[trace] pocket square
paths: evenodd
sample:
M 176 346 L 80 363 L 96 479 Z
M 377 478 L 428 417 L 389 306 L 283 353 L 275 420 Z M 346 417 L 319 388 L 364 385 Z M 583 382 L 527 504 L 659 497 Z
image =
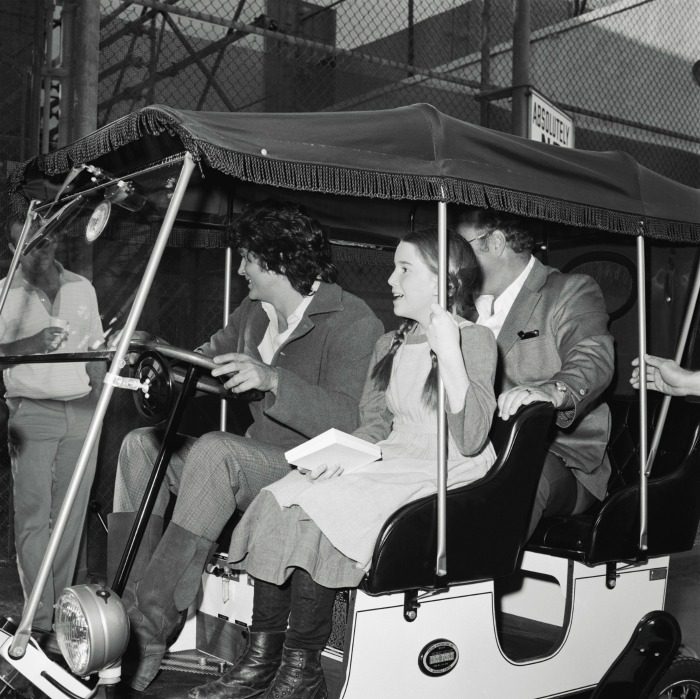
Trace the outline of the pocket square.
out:
M 517 333 L 519 338 L 522 340 L 533 338 L 539 336 L 539 330 L 535 329 L 530 331 L 520 331 Z

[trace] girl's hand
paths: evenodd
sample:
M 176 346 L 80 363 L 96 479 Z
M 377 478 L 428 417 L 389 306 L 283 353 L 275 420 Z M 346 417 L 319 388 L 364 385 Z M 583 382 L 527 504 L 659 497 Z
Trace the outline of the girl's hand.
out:
M 430 321 L 426 333 L 427 339 L 431 348 L 439 358 L 444 355 L 454 353 L 455 351 L 460 352 L 460 329 L 456 318 L 436 303 L 431 305 Z
M 467 374 L 461 347 L 461 334 L 457 318 L 446 311 L 438 304 L 432 304 L 429 325 L 426 331 L 427 340 L 438 361 L 438 370 L 444 384 L 449 411 L 454 413 L 462 409 L 470 382 Z
M 326 464 L 313 471 L 307 471 L 303 474 L 310 480 L 316 481 L 321 481 L 340 476 L 343 472 L 343 467 L 339 464 Z

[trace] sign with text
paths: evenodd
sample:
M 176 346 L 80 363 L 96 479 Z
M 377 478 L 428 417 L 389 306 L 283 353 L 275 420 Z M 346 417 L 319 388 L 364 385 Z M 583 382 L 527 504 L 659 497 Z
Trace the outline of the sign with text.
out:
M 572 118 L 559 109 L 534 90 L 530 90 L 528 98 L 529 107 L 528 138 L 546 143 L 570 148 L 574 148 L 574 126 Z

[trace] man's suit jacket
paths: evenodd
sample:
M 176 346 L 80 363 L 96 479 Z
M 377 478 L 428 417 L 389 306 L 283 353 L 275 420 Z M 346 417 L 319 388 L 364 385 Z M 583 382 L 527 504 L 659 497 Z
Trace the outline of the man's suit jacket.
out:
M 497 339 L 499 351 L 499 372 L 496 385 L 497 394 L 518 385 L 561 382 L 567 386 L 574 402 L 572 410 L 558 411 L 556 436 L 550 447 L 551 451 L 561 457 L 584 487 L 600 500 L 605 496 L 610 470 L 606 449 L 610 431 L 610 413 L 607 405 L 601 401 L 601 395 L 611 381 L 614 370 L 614 341 L 607 328 L 608 320 L 604 299 L 598 284 L 589 276 L 577 274 L 564 274 L 535 260 L 535 264 L 510 310 Z

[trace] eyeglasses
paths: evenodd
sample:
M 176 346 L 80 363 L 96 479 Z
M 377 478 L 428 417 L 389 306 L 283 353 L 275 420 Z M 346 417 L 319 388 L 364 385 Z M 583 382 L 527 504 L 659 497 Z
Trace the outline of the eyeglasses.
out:
M 466 239 L 464 240 L 468 243 L 472 243 L 483 239 L 489 236 L 489 234 L 490 236 L 492 231 L 488 231 L 470 239 Z

